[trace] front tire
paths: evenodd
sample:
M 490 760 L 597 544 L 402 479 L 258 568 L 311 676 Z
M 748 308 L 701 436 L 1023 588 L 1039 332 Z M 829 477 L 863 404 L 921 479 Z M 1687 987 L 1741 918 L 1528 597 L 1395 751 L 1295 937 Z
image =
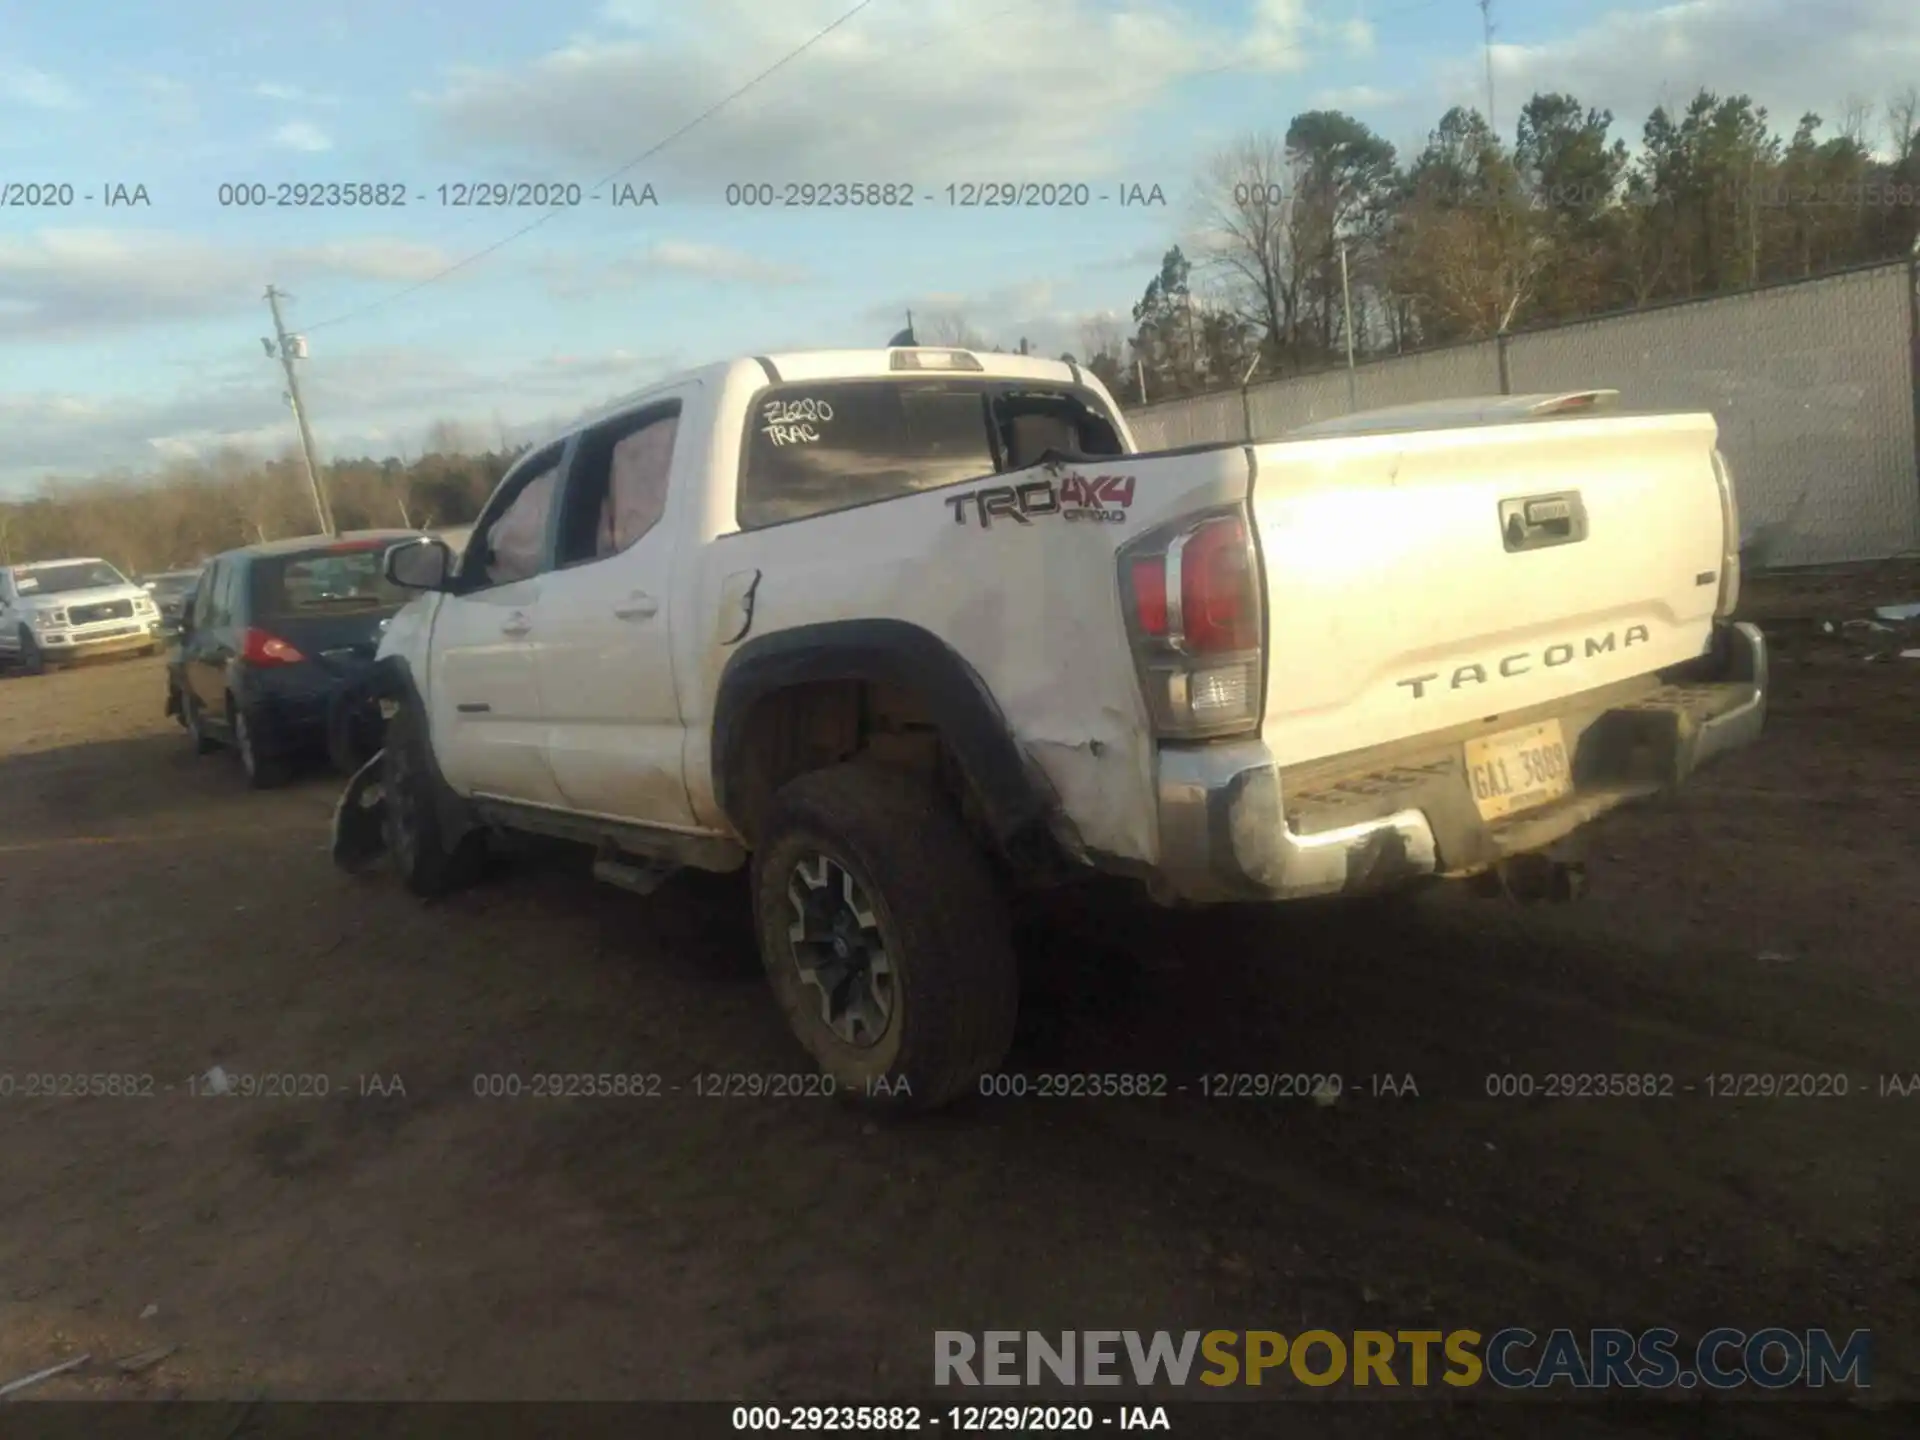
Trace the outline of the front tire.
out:
M 384 799 L 385 849 L 406 890 L 423 898 L 436 898 L 465 887 L 477 880 L 485 860 L 485 834 L 471 831 L 449 845 L 441 820 L 437 782 L 432 766 L 427 736 L 412 706 L 402 705 L 386 731 L 381 783 Z
M 976 1089 L 980 1078 L 1000 1064 L 1012 1042 L 1018 1007 L 1018 972 L 1007 909 L 984 857 L 956 816 L 931 785 L 857 762 L 803 775 L 775 795 L 752 862 L 758 946 L 776 997 L 795 1034 L 842 1094 L 888 1111 L 929 1111 Z
M 23 674 L 32 675 L 41 675 L 45 673 L 46 665 L 45 657 L 30 629 L 23 625 L 19 631 L 18 665 Z

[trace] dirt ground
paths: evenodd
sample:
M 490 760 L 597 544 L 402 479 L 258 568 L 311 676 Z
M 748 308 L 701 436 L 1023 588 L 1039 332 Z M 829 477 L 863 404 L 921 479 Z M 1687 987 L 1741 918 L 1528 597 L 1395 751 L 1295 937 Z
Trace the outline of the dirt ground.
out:
M 1102 897 L 1079 904 L 1033 945 L 1037 984 L 1011 1068 L 1021 1072 L 1164 1072 L 1189 1090 L 1160 1100 L 980 1099 L 908 1127 L 876 1126 L 831 1101 L 695 1097 L 693 1076 L 803 1069 L 763 985 L 744 914 L 724 885 L 676 883 L 644 900 L 559 868 L 525 868 L 437 907 L 335 872 L 324 853 L 335 779 L 249 794 L 229 756 L 196 757 L 163 708 L 157 660 L 0 680 L 0 1091 L 0 1276 L 0 1382 L 70 1356 L 181 1347 L 138 1380 L 90 1371 L 37 1386 L 36 1396 L 854 1400 L 926 1393 L 934 1329 L 1584 1327 L 1871 1327 L 1877 1395 L 1911 1394 L 1920 1363 L 1920 1099 L 1881 1097 L 1882 1077 L 1920 1073 L 1920 661 L 1874 662 L 1803 621 L 1864 600 L 1920 599 L 1920 572 L 1882 572 L 1858 595 L 1825 582 L 1750 587 L 1752 608 L 1783 632 L 1768 735 L 1672 800 L 1606 817 L 1590 834 L 1592 895 L 1579 905 L 1521 910 L 1449 891 L 1411 904 L 1167 913 Z M 1672 1073 L 1679 1092 L 1665 1100 L 1491 1098 L 1487 1076 L 1571 1071 Z M 657 1073 L 667 1088 L 651 1099 L 481 1098 L 476 1076 Z M 1340 1073 L 1341 1102 L 1201 1098 L 1199 1076 L 1238 1071 Z M 1847 1098 L 1713 1099 L 1706 1077 L 1726 1072 L 1843 1074 Z M 325 1077 L 325 1097 L 195 1096 L 190 1079 L 217 1063 L 236 1075 Z M 154 1076 L 139 1098 L 24 1098 L 27 1075 Z M 1773 1407 L 1748 1405 L 1709 1433 L 1740 1433 Z M 1418 1092 L 1376 1097 L 1375 1075 Z

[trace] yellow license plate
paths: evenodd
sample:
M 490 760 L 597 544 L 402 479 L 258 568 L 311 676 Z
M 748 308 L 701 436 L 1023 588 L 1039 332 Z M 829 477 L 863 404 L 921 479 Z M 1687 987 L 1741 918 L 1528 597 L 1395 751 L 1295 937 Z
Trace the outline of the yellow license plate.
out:
M 1572 776 L 1560 722 L 1551 720 L 1467 742 L 1464 748 L 1467 776 L 1481 817 L 1489 822 L 1548 803 L 1572 791 Z

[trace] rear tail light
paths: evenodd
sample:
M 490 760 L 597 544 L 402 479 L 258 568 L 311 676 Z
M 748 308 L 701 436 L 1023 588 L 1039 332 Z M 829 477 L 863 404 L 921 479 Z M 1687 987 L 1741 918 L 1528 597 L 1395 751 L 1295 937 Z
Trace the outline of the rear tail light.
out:
M 1168 628 L 1168 615 L 1165 556 L 1154 556 L 1149 558 L 1135 560 L 1131 566 L 1134 608 L 1140 626 L 1147 635 L 1165 638 Z
M 1121 561 L 1129 629 L 1143 689 L 1158 734 L 1166 738 L 1203 740 L 1257 729 L 1261 708 L 1264 605 L 1251 532 L 1243 510 L 1197 517 L 1140 538 L 1123 552 Z
M 266 667 L 304 662 L 307 657 L 291 644 L 260 629 L 250 628 L 245 632 L 241 657 L 250 665 Z

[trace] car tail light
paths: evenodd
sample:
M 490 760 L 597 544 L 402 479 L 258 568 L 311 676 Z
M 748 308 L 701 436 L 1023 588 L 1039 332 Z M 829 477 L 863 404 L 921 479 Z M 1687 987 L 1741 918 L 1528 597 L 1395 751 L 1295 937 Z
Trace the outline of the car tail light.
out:
M 1256 730 L 1261 710 L 1264 603 L 1252 536 L 1244 511 L 1237 509 L 1185 520 L 1176 526 L 1149 533 L 1126 548 L 1121 559 L 1128 625 L 1143 688 L 1157 733 L 1169 739 L 1204 739 Z
M 1167 634 L 1168 620 L 1165 556 L 1156 556 L 1133 561 L 1131 573 L 1135 610 L 1141 628 L 1149 635 L 1163 637 Z
M 293 645 L 258 628 L 250 628 L 245 632 L 242 653 L 243 660 L 250 665 L 266 667 L 304 662 L 306 657 Z
M 1258 648 L 1259 597 L 1253 590 L 1253 568 L 1245 521 L 1237 515 L 1210 520 L 1175 541 L 1168 554 L 1168 568 L 1177 572 L 1180 624 L 1185 650 L 1196 655 Z

